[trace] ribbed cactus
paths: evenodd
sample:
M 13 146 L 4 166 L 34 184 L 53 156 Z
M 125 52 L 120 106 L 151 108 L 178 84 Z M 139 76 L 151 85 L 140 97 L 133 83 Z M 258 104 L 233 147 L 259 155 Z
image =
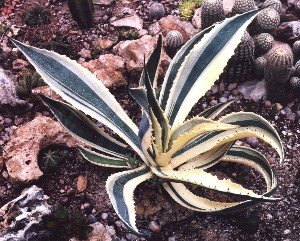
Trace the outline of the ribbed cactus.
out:
M 299 76 L 300 76 L 300 60 L 296 62 L 295 67 L 295 74 Z
M 68 5 L 72 16 L 75 21 L 76 21 L 80 28 L 89 28 L 93 26 L 94 19 L 93 14 L 94 14 L 94 10 L 93 1 L 91 0 L 68 0 Z
M 265 76 L 267 87 L 267 94 L 269 100 L 279 102 L 277 101 L 285 100 L 285 91 L 286 83 L 290 76 L 292 72 L 293 58 L 293 54 L 291 48 L 287 45 L 281 44 L 283 45 L 273 48 L 267 55 L 267 61 L 265 71 Z
M 182 34 L 177 30 L 172 30 L 168 32 L 166 36 L 166 43 L 168 47 L 172 49 L 176 49 L 180 47 L 184 42 Z
M 300 54 L 300 40 L 296 41 L 295 41 L 293 45 L 293 51 L 295 55 L 299 56 Z
M 292 77 L 290 80 L 290 84 L 291 88 L 295 90 L 300 89 L 300 78 L 298 77 Z
M 157 3 L 153 3 L 150 7 L 149 10 L 149 14 L 151 19 L 157 19 L 157 20 L 161 18 L 165 15 L 165 8 L 163 4 L 159 3 L 155 2 Z
M 262 77 L 264 76 L 264 72 L 266 65 L 267 61 L 265 57 L 261 56 L 261 57 L 256 58 L 254 62 L 254 67 L 255 73 L 257 77 Z
M 253 10 L 257 8 L 255 4 L 254 0 L 235 0 L 234 5 L 233 3 L 232 13 L 234 14 L 238 14 L 250 11 L 251 10 Z
M 254 36 L 255 50 L 255 51 L 258 55 L 263 54 L 269 51 L 274 45 L 274 38 L 271 34 L 267 33 L 261 33 L 261 34 Z
M 222 78 L 229 82 L 241 82 L 247 80 L 250 75 L 251 70 L 253 69 L 254 59 L 254 43 L 253 38 L 249 35 L 250 34 L 246 31 L 240 43 L 236 49 L 235 52 L 234 56 L 230 59 L 224 72 L 221 78 Z
M 201 25 L 202 29 L 206 28 L 217 22 L 221 21 L 225 19 L 225 15 L 223 7 L 223 3 L 222 0 L 204 0 L 202 4 L 201 13 Z
M 261 11 L 256 18 L 256 24 L 258 28 L 257 30 L 261 32 L 269 32 L 275 30 L 278 25 L 279 25 L 280 21 L 280 17 L 279 13 L 275 10 L 271 8 L 268 8 Z
M 263 3 L 262 7 L 267 7 L 268 5 L 270 9 L 271 8 L 275 10 L 279 13 L 281 13 L 282 9 L 282 2 L 281 4 L 280 0 L 267 0 Z

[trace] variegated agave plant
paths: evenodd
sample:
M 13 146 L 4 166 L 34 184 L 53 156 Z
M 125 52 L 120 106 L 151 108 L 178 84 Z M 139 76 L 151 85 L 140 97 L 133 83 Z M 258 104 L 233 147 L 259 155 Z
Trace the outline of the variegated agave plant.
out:
M 276 131 L 265 119 L 253 113 L 238 112 L 229 114 L 215 121 L 216 118 L 231 102 L 214 106 L 190 119 L 186 119 L 192 107 L 205 93 L 219 77 L 240 41 L 248 25 L 259 11 L 253 11 L 241 15 L 237 15 L 200 32 L 183 46 L 174 58 L 166 74 L 160 93 L 158 95 L 157 84 L 158 69 L 162 48 L 162 37 L 158 36 L 158 44 L 146 64 L 140 80 L 140 87 L 130 90 L 132 95 L 142 108 L 142 116 L 139 128 L 133 122 L 111 94 L 95 76 L 76 62 L 56 53 L 23 44 L 17 41 L 13 41 L 33 65 L 46 82 L 70 105 L 41 96 L 42 100 L 51 110 L 64 127 L 83 143 L 97 151 L 79 146 L 82 155 L 89 161 L 100 166 L 130 169 L 111 175 L 107 181 L 106 188 L 116 213 L 132 232 L 138 235 L 144 235 L 137 228 L 135 223 L 134 190 L 142 182 L 152 179 L 160 179 L 163 187 L 176 202 L 192 210 L 203 212 L 220 212 L 233 211 L 248 207 L 261 201 L 274 201 L 279 199 L 270 196 L 276 185 L 276 180 L 268 162 L 263 155 L 249 148 L 232 146 L 235 140 L 252 136 L 259 138 L 272 146 L 278 153 L 282 162 L 284 156 L 283 147 Z M 258 194 L 228 179 L 220 180 L 206 169 L 220 161 L 231 162 L 249 166 L 264 176 L 267 188 L 266 193 Z M 236 202 L 218 202 L 196 195 L 187 188 L 187 184 L 193 184 L 216 191 L 232 194 L 242 197 L 244 201 Z M 96 126 L 85 114 L 103 123 L 122 138 L 126 144 L 110 136 Z

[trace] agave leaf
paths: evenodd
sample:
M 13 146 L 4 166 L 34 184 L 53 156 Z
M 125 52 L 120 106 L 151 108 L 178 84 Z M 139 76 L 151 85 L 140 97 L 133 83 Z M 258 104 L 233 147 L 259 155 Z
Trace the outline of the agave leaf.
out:
M 115 168 L 132 168 L 130 164 L 128 163 L 126 159 L 118 158 L 119 157 L 110 156 L 92 151 L 82 147 L 79 147 L 80 152 L 83 157 L 88 161 L 99 166 Z
M 144 165 L 140 167 L 129 171 L 125 171 L 113 174 L 108 179 L 106 183 L 106 187 L 109 197 L 116 212 L 120 218 L 125 224 L 129 230 L 137 235 L 142 236 L 145 234 L 139 232 L 136 226 L 136 219 L 134 201 L 133 196 L 135 188 L 141 183 L 153 177 L 149 169 L 149 168 Z
M 178 124 L 183 122 L 194 105 L 211 87 L 223 71 L 228 61 L 234 54 L 234 50 L 238 45 L 247 27 L 259 12 L 259 10 L 255 10 L 223 20 L 223 22 L 215 24 L 213 28 L 206 34 L 202 37 L 200 42 L 194 45 L 194 48 L 184 55 L 185 58 L 177 72 L 170 91 L 165 109 L 165 112 L 169 119 L 171 125 Z M 164 80 L 168 82 L 169 75 Z M 197 34 L 194 38 L 200 38 Z
M 142 109 L 149 113 L 149 109 L 147 95 L 145 87 L 140 87 L 136 88 L 130 88 L 129 91 L 130 95 L 132 96 Z
M 276 201 L 279 199 L 264 196 L 255 193 L 251 190 L 245 188 L 239 184 L 235 183 L 229 179 L 224 179 L 220 180 L 215 176 L 201 169 L 196 169 L 181 171 L 175 171 L 169 168 L 151 167 L 151 171 L 158 177 L 164 180 L 172 182 L 177 182 L 189 184 L 193 184 L 197 185 L 217 191 L 238 195 L 252 200 L 267 201 Z
M 51 111 L 64 127 L 75 137 L 82 142 L 100 151 L 107 153 L 116 157 L 121 157 L 125 158 L 130 153 L 126 145 L 120 142 L 108 135 L 95 124 L 79 111 L 75 109 L 69 105 L 52 99 L 45 96 L 40 95 L 40 97 L 43 102 Z
M 103 123 L 115 132 L 131 146 L 141 157 L 146 163 L 147 161 L 142 152 L 139 145 L 138 132 L 138 128 L 128 116 L 120 105 L 106 87 L 95 76 L 82 66 L 75 61 L 51 51 L 40 49 L 26 45 L 16 40 L 12 40 L 13 42 L 18 48 L 27 58 L 48 85 L 65 100 L 79 110 Z
M 207 118 L 214 119 L 225 109 L 235 101 L 233 100 L 229 101 L 225 103 L 222 103 L 218 104 L 206 109 L 198 115 Z
M 169 182 L 163 184 L 164 188 L 171 196 L 174 200 L 180 204 L 185 207 L 196 211 L 205 212 L 212 212 L 225 213 L 233 211 L 237 211 L 251 206 L 256 204 L 256 202 L 252 200 L 248 200 L 240 202 L 226 203 L 222 203 L 214 202 L 210 200 L 200 197 L 196 195 L 186 188 L 185 184 L 179 183 L 167 183 Z M 273 172 L 268 162 L 264 156 L 258 152 L 249 148 L 241 147 L 233 147 L 221 161 L 228 162 L 232 162 L 241 164 L 246 165 L 252 168 L 262 175 L 266 183 L 267 187 L 267 191 L 262 195 L 266 196 L 270 196 L 273 192 L 277 186 L 277 182 Z
M 193 141 L 177 152 L 174 156 L 171 161 L 172 166 L 177 166 L 181 165 L 191 159 L 205 152 L 217 147 L 234 141 L 240 139 L 250 137 L 255 137 L 259 138 L 272 146 L 276 150 L 280 157 L 280 163 L 284 158 L 284 153 L 282 144 L 277 132 L 265 119 L 260 116 L 253 113 L 238 112 L 229 114 L 219 119 L 219 121 L 228 124 L 239 125 L 240 127 L 235 129 L 224 131 L 217 131 L 207 134 L 202 135 Z

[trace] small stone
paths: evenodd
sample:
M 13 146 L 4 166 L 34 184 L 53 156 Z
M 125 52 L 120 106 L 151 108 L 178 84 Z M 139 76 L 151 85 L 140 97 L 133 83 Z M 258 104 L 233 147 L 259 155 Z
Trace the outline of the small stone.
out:
M 149 224 L 149 227 L 151 231 L 156 233 L 160 231 L 161 229 L 161 227 L 159 223 L 155 221 L 151 221 Z
M 76 185 L 77 191 L 80 193 L 86 190 L 87 186 L 87 175 L 80 175 L 77 180 Z
M 258 147 L 259 143 L 257 138 L 253 137 L 248 137 L 246 140 L 246 141 L 252 148 L 256 149 Z
M 270 108 L 271 106 L 271 102 L 269 101 L 265 101 L 265 103 L 264 104 L 266 108 Z
M 225 103 L 229 100 L 225 97 L 221 97 L 219 100 L 220 103 Z
M 284 107 L 279 103 L 275 103 L 275 108 L 278 112 L 279 111 Z
M 78 52 L 78 56 L 79 54 L 82 58 L 87 59 L 91 58 L 91 51 L 84 48 L 83 48 Z
M 94 215 L 90 214 L 87 216 L 87 218 L 89 223 L 96 223 L 98 221 L 96 217 Z
M 101 39 L 99 42 L 99 44 L 100 48 L 106 50 L 106 49 L 110 49 L 114 44 L 114 42 L 112 40 L 108 39 Z
M 143 20 L 137 15 L 135 14 L 131 16 L 128 16 L 124 18 L 117 20 L 111 22 L 111 25 L 115 27 L 126 27 L 138 29 L 142 29 L 143 27 Z
M 13 69 L 16 70 L 20 71 L 21 70 L 29 65 L 28 62 L 21 59 L 15 59 L 17 60 L 13 61 Z
M 291 233 L 291 230 L 287 229 L 285 231 L 284 229 L 284 234 L 287 235 Z
M 102 219 L 105 220 L 108 218 L 108 214 L 106 213 L 102 213 L 101 216 Z

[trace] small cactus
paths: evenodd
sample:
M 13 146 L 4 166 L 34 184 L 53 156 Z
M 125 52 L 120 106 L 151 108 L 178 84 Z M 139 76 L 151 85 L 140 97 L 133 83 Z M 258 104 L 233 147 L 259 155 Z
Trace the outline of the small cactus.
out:
M 295 89 L 300 89 L 300 78 L 298 77 L 292 77 L 290 80 L 290 85 L 292 89 L 297 90 Z
M 241 82 L 247 80 L 253 68 L 254 60 L 254 43 L 253 39 L 246 30 L 245 33 L 241 40 L 240 44 L 238 46 L 235 51 L 235 54 L 231 57 L 223 74 L 224 79 L 229 82 Z
M 180 14 L 184 20 L 188 21 L 193 15 L 195 9 L 201 6 L 202 0 L 184 0 L 180 3 L 179 4 L 179 10 Z
M 223 2 L 220 0 L 204 0 L 202 5 L 201 14 L 201 24 L 202 29 L 206 28 L 217 22 L 221 21 L 225 19 L 225 15 L 223 7 Z
M 265 71 L 265 76 L 267 88 L 267 94 L 269 100 L 278 102 L 285 99 L 285 91 L 286 83 L 290 76 L 292 72 L 293 58 L 293 54 L 291 48 L 287 45 L 282 45 L 272 49 L 267 55 L 267 61 Z
M 159 3 L 154 3 L 150 6 L 149 10 L 149 14 L 151 18 L 151 19 L 155 19 L 157 20 L 161 18 L 165 15 L 165 8 L 163 4 Z
M 258 54 L 263 54 L 269 51 L 274 45 L 274 38 L 271 34 L 267 33 L 261 33 L 261 34 L 254 36 L 255 50 Z
M 40 6 L 36 6 L 27 10 L 23 13 L 22 18 L 26 25 L 31 26 L 29 27 L 34 27 L 50 23 L 50 16 L 51 18 L 50 12 L 45 9 L 44 7 Z
M 255 73 L 257 76 L 258 77 L 262 77 L 264 76 L 264 72 L 266 65 L 267 61 L 265 57 L 261 56 L 261 57 L 256 58 L 254 62 L 254 67 Z
M 171 30 L 171 32 L 170 30 L 166 36 L 166 43 L 168 47 L 172 49 L 176 49 L 180 47 L 184 42 L 182 34 L 179 31 L 175 30 Z
M 233 6 L 232 10 L 233 14 L 239 14 L 253 10 L 255 10 L 257 8 L 255 4 L 254 0 L 235 0 Z
M 295 74 L 298 76 L 300 76 L 300 60 L 296 62 L 295 67 Z
M 94 10 L 93 1 L 91 0 L 68 0 L 68 5 L 71 12 L 71 14 L 74 20 L 76 21 L 80 28 L 89 28 L 93 26 L 94 17 L 93 16 Z
M 300 54 L 300 40 L 296 41 L 295 41 L 293 45 L 293 51 L 296 56 L 299 56 Z
M 282 9 L 282 2 L 281 4 L 280 0 L 267 0 L 263 3 L 262 7 L 264 8 L 269 6 L 269 8 L 271 8 L 275 10 L 279 13 L 281 13 Z
M 256 24 L 258 28 L 258 31 L 264 32 L 269 32 L 275 30 L 278 25 L 279 25 L 280 21 L 280 17 L 279 13 L 275 10 L 271 8 L 268 8 L 261 11 L 256 18 Z

